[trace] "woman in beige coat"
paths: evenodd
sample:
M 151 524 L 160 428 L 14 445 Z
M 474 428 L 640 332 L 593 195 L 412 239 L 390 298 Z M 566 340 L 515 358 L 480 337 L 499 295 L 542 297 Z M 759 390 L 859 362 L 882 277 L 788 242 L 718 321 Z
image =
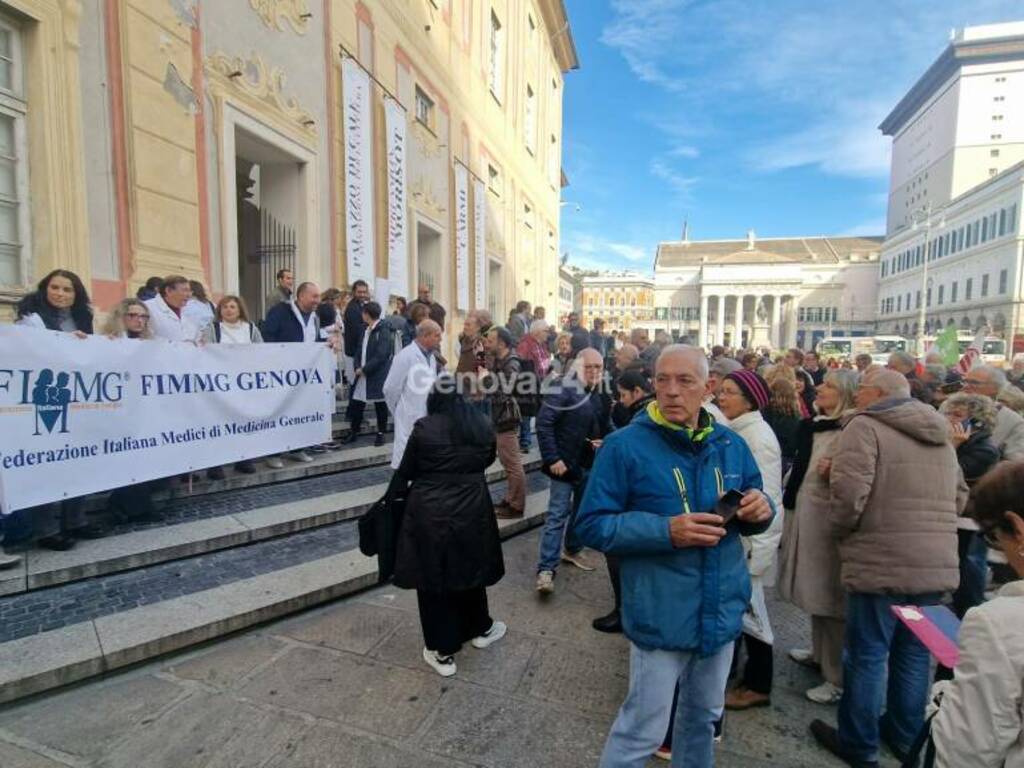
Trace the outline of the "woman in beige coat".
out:
M 845 624 L 845 594 L 840 582 L 840 564 L 838 546 L 832 534 L 827 517 L 830 500 L 829 475 L 835 444 L 840 433 L 842 415 L 853 408 L 853 400 L 859 381 L 859 373 L 849 370 L 835 370 L 828 373 L 817 389 L 815 408 L 818 415 L 801 423 L 795 462 L 786 487 L 783 502 L 786 509 L 778 583 L 781 596 L 810 615 L 812 628 L 812 649 L 791 649 L 789 656 L 799 664 L 821 668 L 824 683 L 807 691 L 809 700 L 825 704 L 837 703 L 842 694 L 842 653 Z

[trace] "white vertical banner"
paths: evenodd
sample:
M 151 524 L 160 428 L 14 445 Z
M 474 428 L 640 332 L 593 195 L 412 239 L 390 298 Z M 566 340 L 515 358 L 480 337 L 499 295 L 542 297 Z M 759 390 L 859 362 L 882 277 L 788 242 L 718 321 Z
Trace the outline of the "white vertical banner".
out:
M 483 180 L 478 179 L 474 180 L 474 253 L 475 275 L 475 296 L 474 307 L 487 308 L 486 287 L 487 266 L 486 259 L 486 190 Z
M 464 165 L 457 163 L 455 167 L 456 233 L 457 309 L 464 311 L 470 310 L 469 293 L 468 253 L 469 245 L 469 204 L 468 171 Z
M 348 283 L 361 279 L 372 285 L 375 275 L 374 238 L 372 96 L 369 76 L 354 59 L 346 57 L 342 61 L 343 79 L 343 133 L 345 149 L 345 205 Z
M 409 283 L 407 221 L 407 199 L 406 182 L 407 178 L 406 139 L 407 118 L 405 109 L 395 99 L 387 98 L 384 103 L 385 113 L 387 163 L 388 235 L 388 279 L 392 292 L 410 299 L 415 292 Z

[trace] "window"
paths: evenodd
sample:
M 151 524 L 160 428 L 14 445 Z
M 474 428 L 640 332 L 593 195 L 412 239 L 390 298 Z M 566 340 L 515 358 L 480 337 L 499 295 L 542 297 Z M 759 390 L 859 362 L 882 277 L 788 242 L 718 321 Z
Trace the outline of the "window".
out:
M 491 93 L 500 103 L 502 99 L 503 85 L 504 49 L 504 32 L 500 20 L 492 9 L 491 14 L 491 24 L 489 46 L 490 65 L 489 72 L 489 85 Z
M 919 309 L 921 306 L 921 300 L 922 298 L 920 289 L 916 292 L 915 303 L 915 308 Z M 908 297 L 908 310 L 910 306 L 909 299 L 909 294 Z
M 970 301 L 972 298 L 973 278 L 968 278 L 965 283 L 965 301 Z
M 1006 77 L 1004 76 L 1000 76 L 995 78 L 995 82 L 997 83 L 1001 83 L 1006 82 Z
M 938 288 L 938 294 L 937 301 L 938 305 L 944 305 L 944 285 L 940 285 Z
M 998 235 L 1003 236 L 1006 232 L 1006 209 L 1001 209 L 999 213 L 998 228 Z
M 998 149 L 991 149 L 990 152 L 990 157 L 991 157 L 995 158 L 1000 156 L 1000 150 Z
M 499 169 L 492 165 L 488 165 L 488 187 L 491 192 L 500 197 L 502 194 L 502 181 Z
M 415 95 L 416 120 L 433 131 L 434 107 L 434 103 L 420 87 L 416 85 Z
M 1015 232 L 1016 226 L 1017 204 L 1015 203 L 1008 208 L 1007 225 L 1007 229 L 1011 234 Z
M 798 322 L 804 322 L 806 318 L 806 312 L 805 308 L 801 307 L 798 310 Z
M 998 122 L 1003 120 L 1004 118 L 1005 117 L 1001 114 L 996 114 L 998 115 L 993 115 L 992 120 Z
M 988 296 L 989 286 L 989 274 L 982 275 L 981 284 L 981 297 L 984 298 Z
M 928 287 L 926 297 L 927 307 L 931 307 L 932 303 L 932 289 Z
M 996 168 L 989 168 L 989 176 L 992 177 L 996 176 L 998 173 L 998 169 Z
M 1008 289 L 1008 269 L 1001 269 L 999 277 L 999 294 L 1005 294 Z
M 958 281 L 953 281 L 951 285 L 950 298 L 950 302 L 954 304 L 957 300 L 958 288 Z
M 560 185 L 560 157 L 557 136 L 552 133 L 549 138 L 549 181 L 552 187 L 558 189 Z
M 887 276 L 887 262 L 882 261 L 884 262 L 881 262 L 881 277 L 884 278 Z
M 0 284 L 19 285 L 27 279 L 29 254 L 28 171 L 25 121 L 27 110 L 23 87 L 23 64 L 20 30 L 0 16 Z
M 1001 102 L 1005 101 L 1005 96 L 995 96 L 993 100 L 996 102 Z
M 991 134 L 990 139 L 993 140 L 1001 140 L 1003 135 L 996 133 L 995 134 Z
M 981 238 L 980 242 L 987 242 L 989 236 L 988 223 L 988 216 L 981 220 Z
M 526 89 L 524 129 L 525 137 L 525 144 L 528 151 L 535 156 L 536 153 L 536 133 L 537 129 L 536 110 L 536 95 L 531 85 L 527 84 Z

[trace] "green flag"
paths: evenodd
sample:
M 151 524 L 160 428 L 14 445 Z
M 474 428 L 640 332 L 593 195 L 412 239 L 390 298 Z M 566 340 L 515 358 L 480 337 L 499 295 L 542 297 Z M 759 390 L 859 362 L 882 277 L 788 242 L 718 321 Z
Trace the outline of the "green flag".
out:
M 933 349 L 940 354 L 945 365 L 950 366 L 956 365 L 961 357 L 959 349 L 957 330 L 955 326 L 949 325 L 936 337 Z

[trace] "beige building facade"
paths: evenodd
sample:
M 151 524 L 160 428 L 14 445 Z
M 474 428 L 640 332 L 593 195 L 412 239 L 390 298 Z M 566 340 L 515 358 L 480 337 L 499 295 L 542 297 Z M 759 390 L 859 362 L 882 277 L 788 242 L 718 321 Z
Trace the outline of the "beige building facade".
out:
M 102 312 L 151 276 L 179 272 L 204 283 L 213 295 L 237 293 L 259 306 L 279 267 L 292 267 L 297 278 L 340 287 L 350 282 L 350 211 L 345 171 L 351 149 L 343 68 L 356 65 L 370 83 L 368 117 L 370 172 L 362 192 L 372 203 L 373 221 L 363 223 L 373 247 L 367 275 L 390 278 L 389 217 L 396 216 L 390 189 L 385 104 L 399 105 L 406 139 L 403 219 L 406 285 L 391 286 L 392 295 L 408 295 L 419 281 L 429 283 L 454 324 L 465 311 L 483 304 L 500 318 L 517 299 L 556 306 L 559 296 L 559 212 L 564 74 L 579 66 L 562 0 L 424 0 L 417 2 L 338 0 L 0 0 L 0 110 L 0 142 L 5 142 L 0 217 L 0 313 L 9 318 L 13 303 L 51 269 L 62 267 L 79 273 Z M 474 244 L 479 220 L 485 259 L 456 262 L 459 242 Z M 456 186 L 460 166 L 470 180 L 468 200 L 458 200 Z M 483 218 L 459 219 L 459 211 L 473 210 L 481 193 Z M 457 296 L 461 279 L 475 289 Z
M 654 319 L 654 280 L 638 274 L 626 272 L 622 273 L 605 273 L 583 276 L 580 280 L 580 300 L 581 322 L 588 329 L 592 328 L 595 320 L 603 320 L 605 332 L 630 331 L 634 328 L 648 328 Z

